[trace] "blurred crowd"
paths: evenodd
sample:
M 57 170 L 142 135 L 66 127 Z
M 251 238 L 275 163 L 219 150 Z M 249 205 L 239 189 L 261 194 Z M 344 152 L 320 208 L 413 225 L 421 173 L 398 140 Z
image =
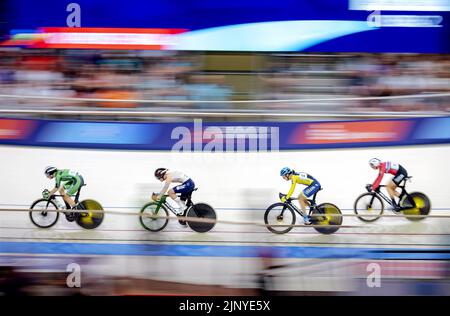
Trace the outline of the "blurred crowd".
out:
M 309 103 L 308 109 L 353 112 L 450 112 L 450 96 L 434 97 L 425 96 L 432 94 L 450 94 L 450 57 L 441 55 L 399 54 L 364 54 L 352 55 L 342 54 L 331 55 L 271 56 L 272 63 L 269 74 L 261 79 L 268 83 L 269 88 L 263 98 L 286 99 L 327 99 L 324 101 Z M 343 97 L 345 101 L 335 100 Z
M 401 54 L 254 54 L 249 56 L 243 54 L 148 51 L 49 50 L 16 49 L 0 49 L 0 104 L 0 108 L 41 109 L 82 108 L 101 109 L 196 109 L 243 109 L 267 111 L 272 110 L 282 110 L 298 112 L 352 113 L 369 112 L 429 112 L 444 113 L 450 111 L 450 96 L 430 96 L 430 94 L 450 94 L 450 55 Z M 231 102 L 246 100 L 270 100 L 259 103 Z

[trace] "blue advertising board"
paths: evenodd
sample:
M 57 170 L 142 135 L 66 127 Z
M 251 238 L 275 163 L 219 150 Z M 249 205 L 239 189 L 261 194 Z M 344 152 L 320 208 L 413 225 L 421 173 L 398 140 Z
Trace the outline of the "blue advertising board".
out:
M 93 122 L 41 120 L 0 119 L 0 144 L 7 145 L 77 148 L 132 150 L 152 150 L 182 152 L 243 152 L 314 149 L 386 146 L 395 146 L 450 143 L 450 117 L 438 117 L 434 118 L 368 120 L 360 121 L 302 122 L 264 122 L 258 123 L 250 122 L 218 123 L 195 120 L 190 122 L 170 123 Z
M 3 26 L 9 30 L 25 29 L 29 30 L 41 27 L 69 27 L 75 13 L 80 27 L 139 28 L 177 28 L 189 30 L 180 37 L 179 50 L 272 51 L 356 52 L 399 52 L 450 53 L 450 4 L 448 0 L 302 0 L 243 0 L 133 0 L 121 1 L 99 0 L 43 0 L 39 1 L 27 0 L 7 0 L 6 11 L 3 18 L 6 22 Z

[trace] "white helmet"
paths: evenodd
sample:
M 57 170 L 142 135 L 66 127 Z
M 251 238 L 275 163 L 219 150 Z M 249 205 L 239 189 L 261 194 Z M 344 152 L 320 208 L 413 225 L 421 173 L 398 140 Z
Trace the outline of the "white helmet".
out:
M 378 168 L 380 166 L 381 162 L 381 160 L 377 158 L 373 158 L 369 160 L 369 165 L 374 169 Z

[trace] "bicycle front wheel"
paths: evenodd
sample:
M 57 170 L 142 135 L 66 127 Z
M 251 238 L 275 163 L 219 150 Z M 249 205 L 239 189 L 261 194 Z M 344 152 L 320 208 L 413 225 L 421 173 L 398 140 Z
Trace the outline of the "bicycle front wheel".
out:
M 101 225 L 102 221 L 103 223 L 104 215 L 103 208 L 100 203 L 94 200 L 84 200 L 78 204 L 77 210 L 86 210 L 86 212 L 82 212 L 77 216 L 76 221 L 78 225 L 85 229 L 94 229 Z
M 42 228 L 49 228 L 56 224 L 58 220 L 59 216 L 58 207 L 53 201 L 45 199 L 39 199 L 32 204 L 30 209 L 34 210 L 29 212 L 29 215 L 32 223 L 36 226 Z
M 315 225 L 314 227 L 317 232 L 324 234 L 331 234 L 335 232 L 339 229 L 342 224 L 343 220 L 342 214 L 340 210 L 336 205 L 329 203 L 323 203 L 313 210 L 311 218 L 311 222 Z
M 156 232 L 163 230 L 167 225 L 169 221 L 169 214 L 166 208 L 162 204 L 159 208 L 157 203 L 151 202 L 143 206 L 141 210 L 139 219 L 141 224 L 145 229 L 149 231 Z
M 276 203 L 268 207 L 264 215 L 264 219 L 267 229 L 273 233 L 278 234 L 283 234 L 288 232 L 292 229 L 295 224 L 296 220 L 295 212 L 289 207 L 283 203 Z
M 369 192 L 361 195 L 357 198 L 354 204 L 354 211 L 357 216 L 361 220 L 365 222 L 374 222 L 380 218 L 384 211 L 384 205 L 380 197 L 379 197 L 374 193 L 369 193 Z

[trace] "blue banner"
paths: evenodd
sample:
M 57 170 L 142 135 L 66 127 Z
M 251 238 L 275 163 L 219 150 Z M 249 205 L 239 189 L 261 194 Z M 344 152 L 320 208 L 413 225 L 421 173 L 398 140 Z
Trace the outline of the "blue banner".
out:
M 450 143 L 450 117 L 436 117 L 437 118 L 402 119 L 326 122 L 248 122 L 219 123 L 197 121 L 180 123 L 134 123 L 112 122 L 93 122 L 41 120 L 0 119 L 0 144 L 11 145 L 75 148 L 140 150 L 155 150 L 181 152 L 244 152 L 313 149 L 412 145 Z
M 248 1 L 232 0 L 208 0 L 192 1 L 170 0 L 129 0 L 125 1 L 91 0 L 64 1 L 58 0 L 9 0 L 5 6 L 7 11 L 4 15 L 6 29 L 11 30 L 23 29 L 28 30 L 43 27 L 68 27 L 66 26 L 125 28 L 177 28 L 189 30 L 178 38 L 180 50 L 279 51 L 350 52 L 399 52 L 450 53 L 450 6 L 447 0 L 416 0 L 412 1 L 398 0 L 387 1 L 375 0 L 356 1 L 352 0 L 287 0 L 283 1 L 269 0 Z

